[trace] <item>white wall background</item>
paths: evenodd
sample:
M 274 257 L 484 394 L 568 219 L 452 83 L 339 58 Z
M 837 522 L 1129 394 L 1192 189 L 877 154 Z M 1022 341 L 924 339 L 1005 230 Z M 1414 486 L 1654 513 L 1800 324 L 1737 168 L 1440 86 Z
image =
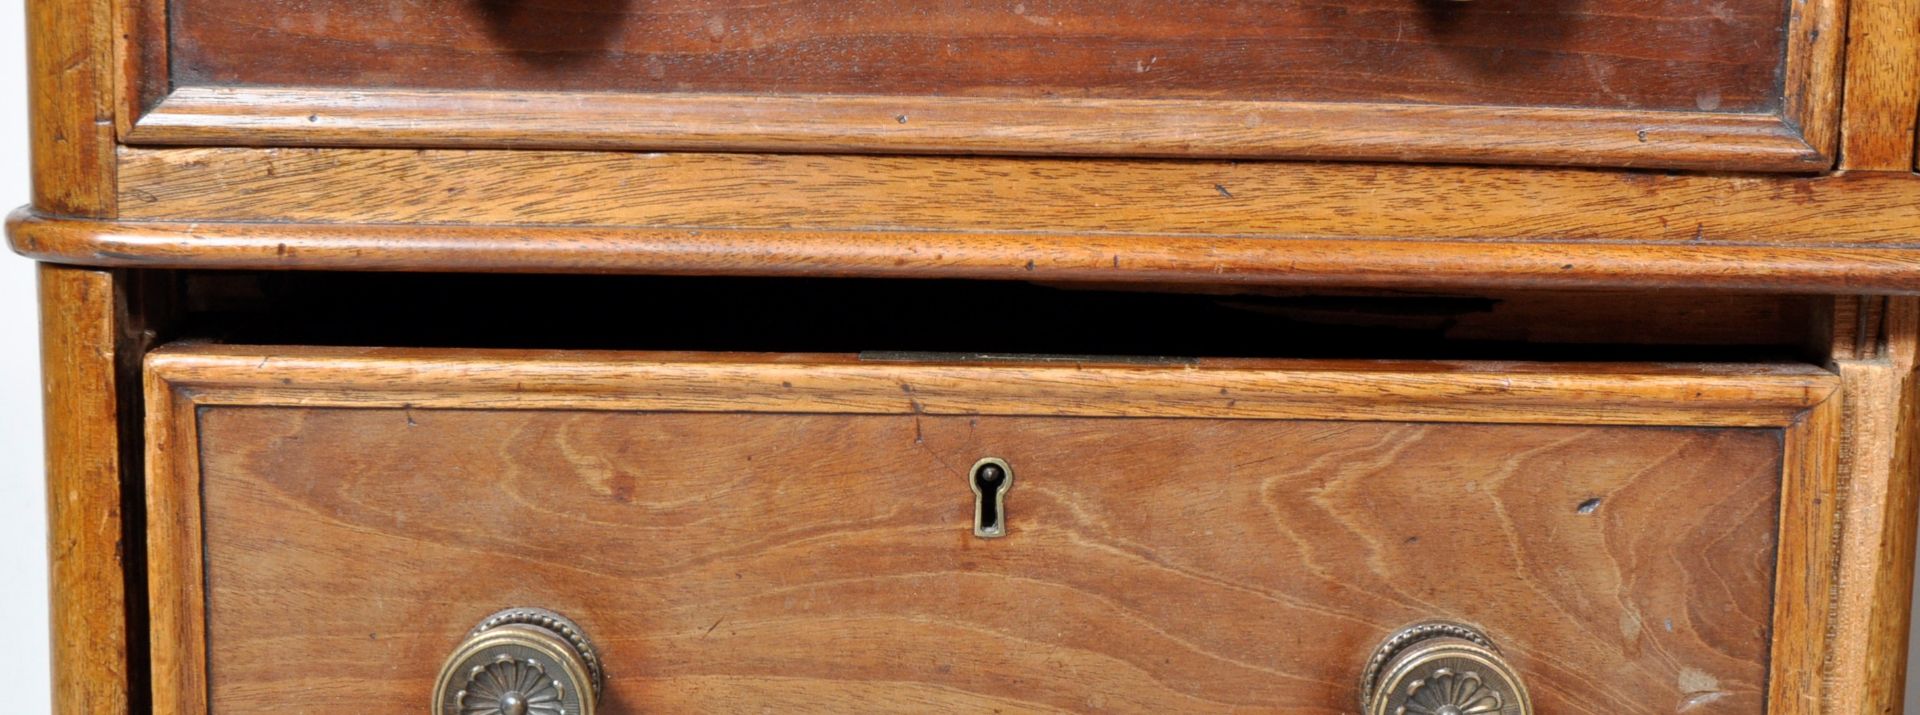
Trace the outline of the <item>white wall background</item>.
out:
M 44 492 L 34 274 L 31 262 L 0 250 L 0 611 L 13 614 L 11 625 L 20 630 L 0 652 L 0 671 L 17 674 L 16 704 L 7 708 L 18 713 L 46 713 L 50 708 L 46 516 Z M 29 201 L 25 53 L 24 0 L 0 0 L 0 210 L 8 211 Z
M 0 672 L 8 673 L 10 682 L 24 685 L 7 695 L 9 713 L 42 713 L 50 710 L 50 694 L 46 530 L 34 274 L 31 262 L 8 253 L 0 256 L 0 613 L 7 613 L 11 631 L 8 647 L 0 648 Z M 24 0 L 0 0 L 0 212 L 29 201 L 24 36 Z M 1910 679 L 1907 692 L 1908 709 L 1920 714 L 1920 678 Z

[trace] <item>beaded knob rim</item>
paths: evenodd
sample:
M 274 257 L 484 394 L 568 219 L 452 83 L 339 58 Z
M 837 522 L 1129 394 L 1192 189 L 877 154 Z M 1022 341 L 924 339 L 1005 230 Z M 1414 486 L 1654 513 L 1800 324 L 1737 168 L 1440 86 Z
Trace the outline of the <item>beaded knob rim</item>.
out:
M 1434 638 L 1454 638 L 1470 642 L 1496 654 L 1500 651 L 1485 634 L 1473 627 L 1450 621 L 1429 621 L 1408 626 L 1398 631 L 1376 647 L 1361 676 L 1359 699 L 1362 713 L 1373 697 L 1380 673 L 1394 657 L 1417 643 Z
M 567 642 L 579 655 L 590 677 L 593 696 L 597 697 L 602 691 L 605 677 L 601 662 L 594 646 L 577 624 L 562 615 L 546 609 L 529 607 L 516 607 L 502 610 L 488 617 L 471 630 L 469 638 L 506 625 L 529 625 L 548 630 Z

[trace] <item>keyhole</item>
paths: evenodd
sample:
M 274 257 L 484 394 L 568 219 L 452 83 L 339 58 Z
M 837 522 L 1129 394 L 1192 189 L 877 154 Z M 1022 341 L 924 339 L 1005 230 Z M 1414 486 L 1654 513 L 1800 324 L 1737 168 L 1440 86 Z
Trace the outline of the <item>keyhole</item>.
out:
M 1006 535 L 1005 510 L 1005 496 L 1012 486 L 1013 477 L 1011 468 L 1004 460 L 989 457 L 982 459 L 974 465 L 970 475 L 970 484 L 976 500 L 974 532 L 977 537 L 994 538 Z

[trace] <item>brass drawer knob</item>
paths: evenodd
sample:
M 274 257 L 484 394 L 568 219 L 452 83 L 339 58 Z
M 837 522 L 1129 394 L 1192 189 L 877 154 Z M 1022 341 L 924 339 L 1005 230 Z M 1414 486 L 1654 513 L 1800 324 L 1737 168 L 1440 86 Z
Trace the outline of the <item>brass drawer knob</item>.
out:
M 1517 672 L 1512 669 L 1489 638 L 1476 629 L 1457 623 L 1437 621 L 1405 627 L 1376 649 L 1363 674 L 1361 686 L 1362 715 L 1532 715 L 1531 700 Z
M 493 614 L 474 628 L 443 664 L 433 698 L 436 715 L 594 715 L 604 678 L 596 651 L 578 625 L 556 613 L 538 608 L 513 608 Z

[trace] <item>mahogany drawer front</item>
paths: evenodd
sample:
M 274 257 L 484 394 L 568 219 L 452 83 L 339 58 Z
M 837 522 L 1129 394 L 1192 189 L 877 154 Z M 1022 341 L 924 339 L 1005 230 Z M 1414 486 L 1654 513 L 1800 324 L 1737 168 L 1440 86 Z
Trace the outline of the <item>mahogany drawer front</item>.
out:
M 1496 637 L 1542 712 L 1812 713 L 1826 622 L 1818 616 L 1833 497 L 1802 454 L 1820 439 L 1830 376 L 1805 368 L 1326 363 L 1153 366 L 875 364 L 831 358 L 195 348 L 165 349 L 148 362 L 156 712 L 271 712 L 295 703 L 340 712 L 423 706 L 442 661 L 474 622 L 506 606 L 543 606 L 571 616 L 597 642 L 607 678 L 602 708 L 615 712 L 1352 712 L 1368 652 L 1398 627 L 1436 617 L 1471 623 Z M 968 468 L 987 456 L 1011 466 L 1003 539 L 975 536 Z
M 1151 99 L 1351 101 L 1749 112 L 1776 109 L 1789 7 L 1773 0 L 1729 0 L 1709 12 L 1686 0 L 1598 0 L 1586 3 L 1480 2 L 1433 6 L 1399 0 L 1241 3 L 1214 0 L 961 2 L 930 0 L 835 2 L 806 0 L 759 4 L 690 0 L 660 2 L 411 0 L 373 4 L 349 0 L 172 0 L 170 9 L 173 80 L 184 85 L 555 91 Z
M 702 0 L 664 2 L 409 0 L 371 4 L 346 0 L 132 0 L 133 114 L 146 113 L 124 137 L 136 143 L 432 145 L 1336 158 L 1809 170 L 1829 166 L 1831 99 L 1837 85 L 1838 1 L 1726 0 L 1707 10 L 1692 0 L 1286 2 L 1038 0 L 986 3 L 801 1 L 750 5 Z

